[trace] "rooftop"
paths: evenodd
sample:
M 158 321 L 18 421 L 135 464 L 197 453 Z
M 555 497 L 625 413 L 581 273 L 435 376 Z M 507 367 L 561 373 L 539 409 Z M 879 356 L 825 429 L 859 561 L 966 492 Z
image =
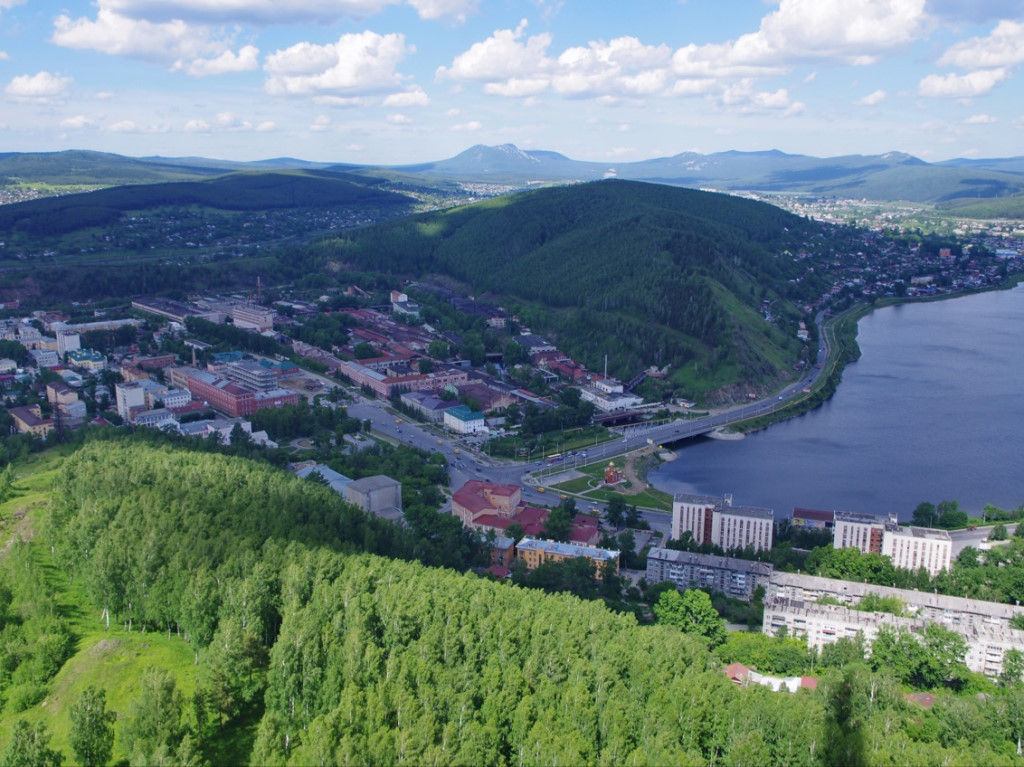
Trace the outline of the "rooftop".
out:
M 620 556 L 620 552 L 615 550 L 603 549 L 596 547 L 529 538 L 523 538 L 516 547 L 521 551 L 530 550 L 547 552 L 569 557 L 586 557 L 598 560 L 607 561 L 616 559 Z
M 751 573 L 770 576 L 774 570 L 774 566 L 770 563 L 747 560 L 742 559 L 662 548 L 652 548 L 648 553 L 648 560 L 652 559 L 682 564 L 689 564 L 720 569 L 727 569 L 739 572 Z

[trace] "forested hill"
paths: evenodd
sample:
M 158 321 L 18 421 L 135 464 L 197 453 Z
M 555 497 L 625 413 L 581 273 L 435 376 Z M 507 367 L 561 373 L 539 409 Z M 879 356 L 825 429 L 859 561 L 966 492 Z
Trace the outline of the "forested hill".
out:
M 0 206 L 0 233 L 22 233 L 39 236 L 68 233 L 87 228 L 114 224 L 128 213 L 167 207 L 199 206 L 228 211 L 255 211 L 304 208 L 324 208 L 338 206 L 385 209 L 398 213 L 411 209 L 413 199 L 380 188 L 380 179 L 346 173 L 315 170 L 233 173 L 205 180 L 121 186 Z
M 553 595 L 364 552 L 409 554 L 407 533 L 359 512 L 325 486 L 249 460 L 113 439 L 88 444 L 63 461 L 50 499 L 39 499 L 0 553 L 0 759 L 5 764 L 56 764 L 42 756 L 51 735 L 54 750 L 83 752 L 85 725 L 69 721 L 95 687 L 105 694 L 113 752 L 91 763 L 172 764 L 763 765 L 1014 763 L 1016 733 L 1021 732 L 1024 693 L 951 699 L 927 711 L 905 702 L 891 679 L 872 674 L 863 663 L 825 672 L 816 691 L 790 693 L 734 686 L 700 640 L 669 625 L 638 626 L 635 617 L 566 595 Z
M 323 246 L 330 257 L 355 266 L 413 277 L 442 273 L 468 284 L 477 293 L 486 291 L 524 305 L 521 313 L 535 331 L 553 332 L 562 347 L 596 369 L 607 352 L 614 371 L 627 377 L 652 364 L 677 368 L 694 363 L 719 380 L 768 380 L 795 360 L 796 347 L 788 342 L 793 334 L 764 322 L 755 311 L 761 301 L 786 296 L 799 268 L 786 249 L 796 250 L 821 229 L 818 225 L 768 205 L 724 195 L 636 182 L 605 181 L 534 191 L 349 232 Z

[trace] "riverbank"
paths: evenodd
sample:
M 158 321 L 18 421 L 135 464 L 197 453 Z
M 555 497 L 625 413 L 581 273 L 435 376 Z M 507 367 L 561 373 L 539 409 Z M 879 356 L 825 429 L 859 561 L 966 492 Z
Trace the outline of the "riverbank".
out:
M 857 361 L 862 354 L 857 342 L 858 322 L 878 309 L 897 305 L 931 303 L 986 293 L 1009 290 L 1024 282 L 1024 273 L 1009 275 L 1003 284 L 983 290 L 972 290 L 926 297 L 884 297 L 873 302 L 856 304 L 841 313 L 822 322 L 820 332 L 826 335 L 827 356 L 823 364 L 825 374 L 821 376 L 807 396 L 793 400 L 784 407 L 772 413 L 733 425 L 732 429 L 739 432 L 750 433 L 764 429 L 773 424 L 799 416 L 818 408 L 834 394 L 841 380 L 846 365 Z
M 1019 377 L 1023 372 L 1019 338 L 1024 329 L 1024 287 L 1014 278 L 1017 289 L 962 296 L 960 301 L 883 302 L 856 307 L 834 323 L 846 322 L 845 333 L 829 324 L 829 344 L 834 332 L 852 343 L 846 354 L 853 359 L 862 351 L 858 364 L 843 369 L 841 393 L 799 418 L 787 418 L 793 411 L 774 414 L 777 426 L 750 434 L 746 440 L 728 443 L 705 439 L 688 441 L 679 447 L 679 460 L 652 473 L 649 480 L 666 492 L 708 495 L 733 494 L 741 503 L 780 510 L 801 507 L 909 515 L 919 503 L 955 500 L 974 517 L 989 503 L 1002 508 L 1017 508 L 1024 497 L 1024 483 L 1017 464 L 1024 447 L 1024 432 L 1005 426 L 1024 420 L 1024 400 L 1019 395 Z

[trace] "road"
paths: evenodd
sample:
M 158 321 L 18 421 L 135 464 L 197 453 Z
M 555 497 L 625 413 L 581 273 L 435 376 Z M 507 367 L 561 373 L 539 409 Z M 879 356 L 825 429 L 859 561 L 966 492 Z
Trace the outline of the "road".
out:
M 534 505 L 551 505 L 558 496 L 548 492 L 540 492 L 533 473 L 548 475 L 570 469 L 570 460 L 549 467 L 544 461 L 521 463 L 497 460 L 480 453 L 476 445 L 464 438 L 444 433 L 440 427 L 411 423 L 389 411 L 386 403 L 356 395 L 356 402 L 347 406 L 349 416 L 371 421 L 372 430 L 380 436 L 396 443 L 401 442 L 427 451 L 441 453 L 448 460 L 450 487 L 458 488 L 470 479 L 522 486 L 522 499 Z M 660 425 L 643 425 L 626 430 L 623 437 L 586 448 L 585 463 L 603 462 L 648 446 L 670 444 L 756 417 L 769 415 L 799 398 L 818 381 L 828 360 L 829 348 L 820 313 L 815 320 L 818 327 L 819 346 L 816 363 L 803 378 L 767 399 L 755 401 L 697 419 L 676 421 Z M 641 515 L 654 530 L 668 534 L 670 526 L 670 515 L 663 512 L 641 510 Z M 589 503 L 584 508 L 597 508 L 603 511 L 603 506 Z

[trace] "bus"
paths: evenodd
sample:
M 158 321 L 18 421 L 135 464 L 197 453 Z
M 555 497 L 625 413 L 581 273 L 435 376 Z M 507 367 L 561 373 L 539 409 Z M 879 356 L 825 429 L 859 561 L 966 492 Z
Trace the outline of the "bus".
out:
M 555 453 L 547 456 L 547 462 L 552 463 L 562 459 L 562 453 Z

